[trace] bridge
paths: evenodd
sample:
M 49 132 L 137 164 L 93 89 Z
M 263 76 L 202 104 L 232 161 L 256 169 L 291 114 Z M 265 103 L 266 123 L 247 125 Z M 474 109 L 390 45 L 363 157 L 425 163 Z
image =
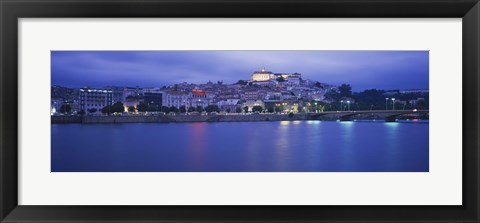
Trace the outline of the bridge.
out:
M 421 115 L 428 115 L 430 110 L 419 110 L 413 109 L 415 110 L 371 110 L 349 111 L 333 111 L 314 113 L 308 113 L 308 119 L 319 119 L 323 118 L 330 119 L 334 119 L 342 121 L 349 121 L 356 118 L 356 117 L 361 118 L 368 118 L 383 119 L 388 122 L 396 122 L 397 117 L 401 116 L 408 115 L 415 117 Z

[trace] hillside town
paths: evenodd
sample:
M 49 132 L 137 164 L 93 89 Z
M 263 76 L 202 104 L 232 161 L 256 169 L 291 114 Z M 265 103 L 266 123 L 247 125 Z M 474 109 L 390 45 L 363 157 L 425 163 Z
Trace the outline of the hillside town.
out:
M 182 114 L 209 114 L 216 113 L 220 114 L 239 113 L 289 113 L 335 111 L 362 110 L 397 110 L 417 108 L 428 108 L 428 90 L 422 89 L 394 90 L 382 90 L 372 89 L 361 92 L 352 92 L 352 87 L 347 84 L 337 86 L 303 78 L 301 73 L 275 73 L 264 68 L 253 72 L 248 80 L 240 80 L 235 83 L 227 84 L 222 81 L 209 81 L 203 84 L 196 84 L 184 82 L 160 87 L 107 86 L 100 88 L 85 87 L 81 88 L 72 88 L 55 85 L 51 87 L 51 115 L 109 115 Z

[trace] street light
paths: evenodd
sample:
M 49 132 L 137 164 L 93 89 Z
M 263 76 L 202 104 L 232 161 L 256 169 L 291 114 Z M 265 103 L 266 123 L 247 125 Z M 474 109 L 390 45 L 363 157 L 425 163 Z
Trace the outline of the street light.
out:
M 348 100 L 347 99 L 348 111 L 350 111 L 350 101 Z
M 317 102 L 313 103 L 315 104 L 315 112 L 318 113 L 317 106 Z
M 392 98 L 393 108 L 392 110 L 395 110 L 395 98 Z
M 387 106 L 388 102 L 388 99 L 390 98 L 385 98 L 386 102 L 386 108 L 385 106 L 386 109 L 384 110 L 388 110 Z
M 343 111 L 343 100 L 341 100 L 341 111 Z

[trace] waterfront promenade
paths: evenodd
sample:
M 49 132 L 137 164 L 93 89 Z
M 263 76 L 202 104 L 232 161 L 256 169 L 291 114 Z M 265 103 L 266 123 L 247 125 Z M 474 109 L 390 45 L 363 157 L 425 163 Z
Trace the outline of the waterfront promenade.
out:
M 120 116 L 51 116 L 51 123 L 59 124 L 66 123 L 82 123 L 86 124 L 117 123 L 159 123 L 182 122 L 242 122 L 265 121 L 285 121 L 302 120 L 347 121 L 355 119 L 359 119 L 395 121 L 397 117 L 406 115 L 414 118 L 416 117 L 428 115 L 429 110 L 389 110 L 387 111 L 338 111 L 313 113 L 279 114 L 227 114 L 205 115 L 142 115 Z

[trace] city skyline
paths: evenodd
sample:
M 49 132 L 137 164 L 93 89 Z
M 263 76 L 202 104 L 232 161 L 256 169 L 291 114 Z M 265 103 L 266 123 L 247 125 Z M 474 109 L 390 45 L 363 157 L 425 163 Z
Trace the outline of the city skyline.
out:
M 429 71 L 428 67 L 429 51 L 51 51 L 52 85 L 58 85 L 72 87 L 80 87 L 129 86 L 158 87 L 183 82 L 199 84 L 209 81 L 222 81 L 228 84 L 241 80 L 248 80 L 253 72 L 259 70 L 263 67 L 275 73 L 301 73 L 303 78 L 335 85 L 346 83 L 350 84 L 355 92 L 367 89 L 428 89 Z

